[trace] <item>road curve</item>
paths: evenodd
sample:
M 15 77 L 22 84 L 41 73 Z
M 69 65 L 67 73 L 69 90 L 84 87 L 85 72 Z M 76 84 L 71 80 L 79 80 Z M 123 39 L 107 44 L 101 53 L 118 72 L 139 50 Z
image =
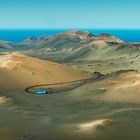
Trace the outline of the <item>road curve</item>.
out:
M 57 91 L 53 91 L 53 90 L 50 92 L 48 93 L 51 94 L 61 92 L 62 92 L 66 91 L 71 90 L 78 87 L 91 82 L 95 80 L 99 80 L 99 79 L 103 78 L 103 75 L 98 73 L 97 74 L 89 78 L 77 80 L 68 82 L 63 82 L 59 83 L 49 84 L 36 85 L 28 87 L 24 90 L 25 92 L 35 94 L 33 90 L 33 89 L 37 89 L 35 90 L 40 89 L 44 89 L 45 88 L 47 91 L 47 88 L 44 87 L 46 87 L 52 86 L 50 87 L 55 86 L 59 86 L 59 89 L 62 85 L 69 84 L 74 84 L 75 82 L 75 86 L 71 87 L 72 88 L 68 88 L 61 90 Z

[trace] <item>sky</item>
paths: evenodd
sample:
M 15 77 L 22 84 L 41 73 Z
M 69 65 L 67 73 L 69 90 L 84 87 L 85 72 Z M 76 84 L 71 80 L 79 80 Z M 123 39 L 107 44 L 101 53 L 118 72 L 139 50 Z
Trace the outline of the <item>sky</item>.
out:
M 67 28 L 74 29 L 78 28 L 88 29 L 86 28 L 99 29 L 140 29 L 140 0 L 0 0 L 0 29 L 13 29 L 17 28 L 22 29 L 20 28 L 31 29 L 58 29 Z

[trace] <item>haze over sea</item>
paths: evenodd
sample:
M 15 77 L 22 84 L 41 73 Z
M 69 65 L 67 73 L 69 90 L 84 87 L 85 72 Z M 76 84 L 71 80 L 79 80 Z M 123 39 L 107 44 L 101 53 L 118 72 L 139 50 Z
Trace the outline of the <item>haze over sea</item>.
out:
M 98 35 L 101 33 L 108 33 L 118 37 L 121 39 L 122 39 L 128 42 L 140 42 L 140 29 L 8 29 L 10 30 L 6 29 L 7 30 L 1 29 L 0 32 L 0 40 L 11 41 L 15 42 L 19 42 L 29 37 L 37 37 L 42 35 L 46 35 L 53 36 L 62 32 L 70 30 L 76 30 L 92 32 L 93 34 Z

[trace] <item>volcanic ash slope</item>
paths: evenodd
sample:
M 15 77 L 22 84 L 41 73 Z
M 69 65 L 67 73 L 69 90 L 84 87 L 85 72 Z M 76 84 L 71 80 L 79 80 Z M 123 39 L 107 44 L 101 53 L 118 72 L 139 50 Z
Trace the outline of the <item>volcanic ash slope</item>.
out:
M 29 57 L 21 54 L 15 53 L 9 53 L 9 54 L 1 56 L 0 57 L 0 89 L 3 90 L 13 90 L 27 88 L 25 87 L 36 85 L 47 84 L 63 82 L 67 82 L 81 79 L 86 78 L 89 76 L 88 73 L 78 71 L 53 62 L 47 61 L 45 61 Z

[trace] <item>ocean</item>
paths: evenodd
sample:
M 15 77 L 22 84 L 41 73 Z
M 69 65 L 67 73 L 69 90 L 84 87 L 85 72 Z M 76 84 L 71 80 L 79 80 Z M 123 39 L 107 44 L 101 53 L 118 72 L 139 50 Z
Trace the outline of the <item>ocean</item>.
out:
M 60 33 L 69 30 L 67 29 L 43 29 L 45 30 L 41 29 L 42 30 L 34 29 L 30 30 L 28 29 L 22 30 L 24 29 L 20 30 L 19 29 L 17 30 L 13 29 L 7 30 L 9 29 L 5 30 L 4 29 L 0 30 L 0 40 L 10 41 L 15 42 L 19 42 L 29 37 L 37 37 L 43 35 L 48 35 L 53 36 Z M 116 36 L 125 41 L 130 42 L 140 42 L 140 29 L 136 30 L 137 29 L 133 30 L 128 30 L 124 29 L 126 30 L 121 29 L 117 30 L 119 29 L 75 29 L 73 30 L 87 31 L 91 32 L 96 35 L 99 35 L 101 33 L 108 33 Z

